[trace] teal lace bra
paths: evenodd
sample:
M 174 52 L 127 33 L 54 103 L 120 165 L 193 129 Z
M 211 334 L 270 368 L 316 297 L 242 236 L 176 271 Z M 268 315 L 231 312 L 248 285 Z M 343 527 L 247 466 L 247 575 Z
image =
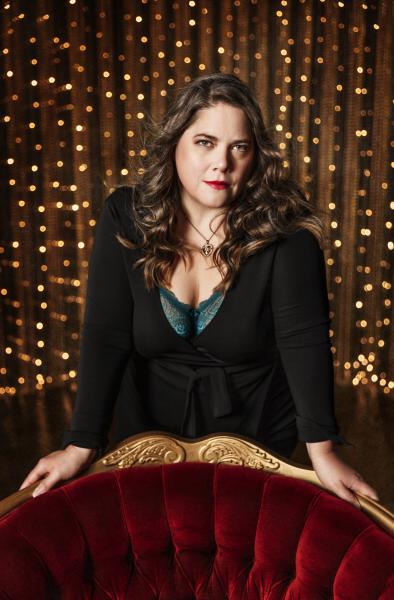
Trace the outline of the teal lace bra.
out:
M 195 308 L 188 304 L 180 301 L 173 292 L 165 288 L 159 287 L 160 297 L 164 312 L 170 324 L 179 335 L 186 338 L 190 338 L 201 333 L 201 332 L 212 319 L 215 315 L 221 304 L 224 298 L 224 294 L 219 292 L 213 292 L 209 298 L 203 301 Z

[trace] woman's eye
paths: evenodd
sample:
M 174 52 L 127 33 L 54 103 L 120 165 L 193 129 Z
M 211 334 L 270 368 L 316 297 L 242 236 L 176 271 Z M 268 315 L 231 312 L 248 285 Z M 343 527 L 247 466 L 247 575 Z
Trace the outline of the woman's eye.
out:
M 236 147 L 240 148 L 242 152 L 246 152 L 248 150 L 248 146 L 244 144 L 235 144 L 234 147 Z M 202 143 L 206 148 L 205 144 L 209 144 L 212 143 L 208 140 L 199 140 L 195 143 L 199 144 Z

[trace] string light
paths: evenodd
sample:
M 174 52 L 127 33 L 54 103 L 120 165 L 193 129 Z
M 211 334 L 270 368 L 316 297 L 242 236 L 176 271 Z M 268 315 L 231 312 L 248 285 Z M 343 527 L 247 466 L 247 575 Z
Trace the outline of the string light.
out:
M 3 84 L 3 137 L 7 153 L 3 158 L 2 183 L 9 200 L 1 203 L 2 241 L 0 245 L 3 355 L 0 364 L 0 396 L 9 396 L 54 385 L 69 385 L 74 392 L 89 259 L 97 216 L 104 198 L 115 184 L 127 183 L 137 157 L 146 151 L 139 146 L 139 126 L 149 112 L 158 116 L 166 110 L 168 92 L 205 72 L 235 72 L 255 90 L 271 135 L 288 158 L 283 162 L 326 212 L 330 247 L 326 255 L 334 365 L 337 381 L 355 386 L 372 384 L 387 395 L 393 391 L 392 281 L 393 223 L 394 202 L 389 196 L 390 180 L 394 163 L 389 161 L 390 89 L 390 25 L 388 2 L 364 3 L 328 2 L 241 0 L 225 3 L 197 0 L 165 2 L 162 10 L 147 1 L 86 3 L 79 0 L 57 3 L 52 0 L 41 13 L 31 6 L 22 14 L 9 1 L 0 6 L 2 34 L 1 72 Z

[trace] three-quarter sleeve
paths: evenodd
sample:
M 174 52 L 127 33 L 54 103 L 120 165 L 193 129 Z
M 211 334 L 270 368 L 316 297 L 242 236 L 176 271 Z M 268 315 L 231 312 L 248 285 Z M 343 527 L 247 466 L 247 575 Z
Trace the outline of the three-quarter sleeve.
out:
M 290 390 L 295 404 L 298 439 L 304 442 L 317 442 L 329 439 L 339 444 L 353 445 L 340 435 L 334 411 L 334 383 L 333 362 L 329 332 L 330 321 L 324 254 L 316 238 L 309 230 L 301 229 L 280 241 L 277 246 L 273 263 L 271 297 L 276 341 Z
M 130 287 L 128 281 L 122 247 L 114 235 L 120 230 L 119 225 L 125 199 L 125 188 L 119 188 L 106 198 L 98 219 L 95 231 L 93 246 L 89 262 L 85 309 L 81 332 L 80 353 L 77 378 L 77 392 L 70 427 L 64 431 L 62 449 L 69 444 L 87 448 L 98 448 L 98 456 L 101 456 L 108 443 L 108 433 L 111 423 L 115 403 L 126 364 L 133 350 L 132 321 L 133 301 Z

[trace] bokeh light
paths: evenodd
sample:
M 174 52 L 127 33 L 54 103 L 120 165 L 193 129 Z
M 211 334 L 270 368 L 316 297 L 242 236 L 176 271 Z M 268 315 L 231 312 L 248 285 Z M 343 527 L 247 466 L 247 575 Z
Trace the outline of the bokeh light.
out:
M 148 115 L 161 116 L 176 89 L 200 74 L 219 71 L 237 74 L 255 90 L 269 131 L 278 144 L 291 173 L 327 213 L 327 238 L 326 261 L 336 382 L 357 386 L 370 384 L 379 393 L 391 394 L 394 388 L 393 283 L 393 144 L 390 134 L 392 99 L 392 2 L 224 0 L 90 2 L 75 0 L 62 2 L 29 3 L 4 1 L 0 9 L 1 45 L 0 52 L 2 183 L 0 258 L 1 327 L 0 397 L 57 385 L 75 390 L 88 264 L 97 217 L 104 199 L 116 184 L 127 184 L 139 152 L 144 152 L 139 135 L 140 122 Z

